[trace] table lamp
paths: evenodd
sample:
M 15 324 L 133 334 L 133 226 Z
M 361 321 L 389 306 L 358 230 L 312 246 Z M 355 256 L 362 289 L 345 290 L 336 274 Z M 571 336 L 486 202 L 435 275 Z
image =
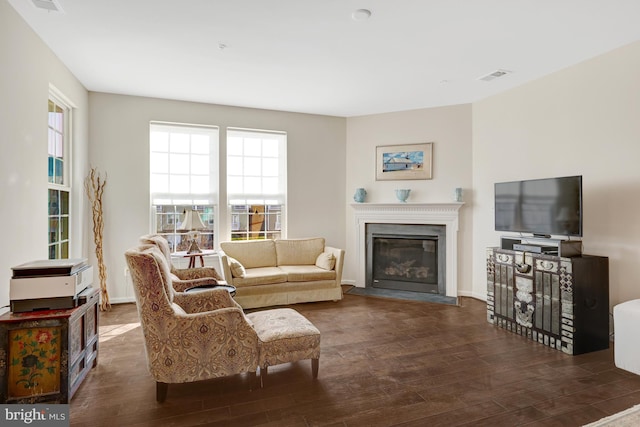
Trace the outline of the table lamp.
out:
M 187 209 L 184 213 L 184 217 L 182 222 L 179 227 L 180 230 L 187 230 L 191 232 L 188 234 L 189 240 L 188 238 L 189 247 L 186 254 L 201 253 L 202 251 L 199 247 L 197 242 L 199 234 L 199 231 L 206 228 L 205 224 L 202 221 L 200 216 L 198 212 L 191 209 Z

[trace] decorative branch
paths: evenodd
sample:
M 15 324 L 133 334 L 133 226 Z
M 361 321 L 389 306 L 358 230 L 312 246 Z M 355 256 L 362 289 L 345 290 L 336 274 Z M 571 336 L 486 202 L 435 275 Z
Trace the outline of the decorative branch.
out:
M 111 306 L 109 299 L 106 280 L 107 278 L 106 267 L 104 263 L 103 250 L 103 231 L 104 227 L 103 216 L 103 204 L 102 200 L 104 188 L 106 184 L 106 173 L 103 178 L 94 166 L 86 178 L 84 184 L 87 195 L 91 204 L 95 250 L 98 266 L 101 295 L 100 308 L 102 311 L 109 310 Z

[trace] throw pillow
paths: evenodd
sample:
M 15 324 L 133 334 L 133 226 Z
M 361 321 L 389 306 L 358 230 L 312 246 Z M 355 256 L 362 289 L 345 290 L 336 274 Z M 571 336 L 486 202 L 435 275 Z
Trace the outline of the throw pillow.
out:
M 228 260 L 231 272 L 233 277 L 244 278 L 246 274 L 246 271 L 244 267 L 239 261 L 234 258 L 228 256 Z
M 320 268 L 327 270 L 332 270 L 334 269 L 336 260 L 334 255 L 330 253 L 326 252 L 323 252 L 317 257 L 315 265 Z

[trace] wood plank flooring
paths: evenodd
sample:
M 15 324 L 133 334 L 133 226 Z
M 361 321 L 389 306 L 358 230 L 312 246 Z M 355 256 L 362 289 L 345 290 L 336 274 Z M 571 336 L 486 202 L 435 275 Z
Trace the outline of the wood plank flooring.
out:
M 353 426 L 580 426 L 640 403 L 640 377 L 614 367 L 612 349 L 576 356 L 569 356 L 487 324 L 485 302 L 462 297 L 460 306 L 379 298 L 346 294 L 341 302 L 311 303 L 292 306 L 312 321 L 322 333 L 319 380 L 312 380 L 310 360 L 270 367 L 265 389 L 256 388 L 247 374 L 190 384 L 170 385 L 165 404 L 155 402 L 155 383 L 147 372 L 142 337 L 134 304 L 114 305 L 111 311 L 101 314 L 99 363 L 86 379 L 70 403 L 71 425 L 76 426 Z

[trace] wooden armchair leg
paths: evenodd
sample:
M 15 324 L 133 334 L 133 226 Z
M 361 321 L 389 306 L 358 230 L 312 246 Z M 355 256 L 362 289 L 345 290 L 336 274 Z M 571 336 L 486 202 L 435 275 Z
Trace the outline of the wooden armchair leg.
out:
M 312 369 L 312 375 L 314 379 L 317 379 L 318 375 L 319 365 L 319 358 L 313 358 L 315 359 L 311 359 Z
M 257 375 L 257 371 L 251 371 L 247 374 L 249 374 L 249 382 L 250 390 L 254 390 L 257 386 L 258 379 Z
M 264 386 L 264 381 L 266 378 L 268 370 L 268 367 L 265 366 L 260 368 L 260 387 L 263 388 Z
M 162 403 L 165 401 L 167 395 L 168 387 L 168 383 L 156 382 L 156 398 L 157 402 Z

